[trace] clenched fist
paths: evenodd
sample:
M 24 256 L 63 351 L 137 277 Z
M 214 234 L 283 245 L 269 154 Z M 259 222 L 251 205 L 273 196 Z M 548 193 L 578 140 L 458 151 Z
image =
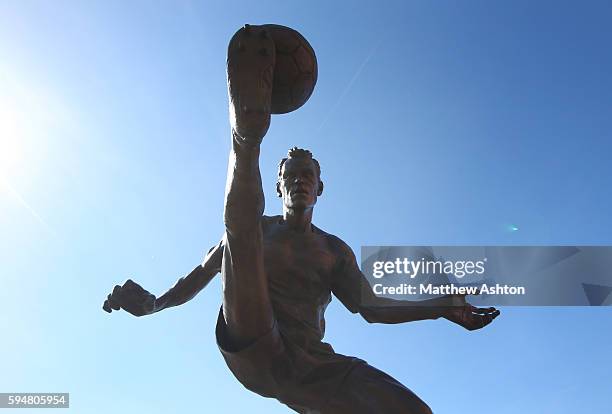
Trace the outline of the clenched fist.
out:
M 138 316 L 144 316 L 155 312 L 155 303 L 156 297 L 152 294 L 130 279 L 128 279 L 122 286 L 118 285 L 114 287 L 113 292 L 109 294 L 103 305 L 105 311 L 110 313 L 114 310 L 123 309 L 133 315 Z

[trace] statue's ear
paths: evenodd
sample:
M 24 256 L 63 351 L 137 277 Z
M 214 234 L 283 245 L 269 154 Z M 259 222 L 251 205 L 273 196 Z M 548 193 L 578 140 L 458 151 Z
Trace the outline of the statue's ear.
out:
M 319 186 L 317 196 L 321 196 L 323 192 L 324 186 L 323 182 L 319 180 Z
M 279 198 L 282 198 L 282 193 L 280 187 L 280 182 L 277 182 L 276 187 L 277 193 Z

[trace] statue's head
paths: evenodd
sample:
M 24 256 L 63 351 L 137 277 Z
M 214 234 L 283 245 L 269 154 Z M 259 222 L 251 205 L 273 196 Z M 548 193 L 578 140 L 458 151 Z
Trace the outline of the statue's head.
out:
M 277 188 L 277 193 L 283 200 L 284 206 L 288 208 L 312 208 L 316 203 L 317 197 L 321 195 L 323 191 L 323 183 L 320 178 L 320 166 L 317 160 L 312 157 L 312 153 L 307 150 L 294 147 L 289 150 L 287 158 L 283 158 L 279 165 Z

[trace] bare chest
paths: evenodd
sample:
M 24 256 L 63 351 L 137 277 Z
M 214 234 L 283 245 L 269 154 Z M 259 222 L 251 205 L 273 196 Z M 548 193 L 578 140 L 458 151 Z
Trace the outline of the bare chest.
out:
M 327 242 L 324 235 L 312 233 L 304 234 L 290 232 L 275 227 L 264 230 L 264 265 L 272 289 L 280 292 L 289 294 L 297 299 L 301 298 L 313 300 L 317 297 L 328 296 L 330 289 L 330 282 L 336 259 Z

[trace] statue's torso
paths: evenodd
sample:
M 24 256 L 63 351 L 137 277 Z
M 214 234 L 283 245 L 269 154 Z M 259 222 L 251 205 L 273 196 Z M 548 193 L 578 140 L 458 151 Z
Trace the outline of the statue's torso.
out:
M 302 342 L 321 341 L 325 328 L 324 312 L 331 299 L 331 280 L 337 260 L 337 256 L 329 242 L 329 236 L 313 226 L 313 231 L 306 233 L 294 232 L 281 223 L 281 216 L 263 218 L 264 263 L 269 285 L 270 296 L 275 314 L 281 331 L 295 340 Z

